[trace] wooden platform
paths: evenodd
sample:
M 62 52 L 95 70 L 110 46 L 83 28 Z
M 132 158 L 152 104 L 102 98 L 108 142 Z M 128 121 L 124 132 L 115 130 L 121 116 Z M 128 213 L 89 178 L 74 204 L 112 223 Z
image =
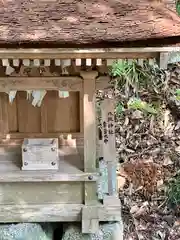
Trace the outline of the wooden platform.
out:
M 0 155 L 0 182 L 58 182 L 79 181 L 97 181 L 98 177 L 99 174 L 95 172 L 84 172 L 81 170 L 75 165 L 77 163 L 72 164 L 67 161 L 63 160 L 59 160 L 59 170 L 53 170 L 43 171 L 39 170 L 35 171 L 25 171 L 21 170 L 21 154 L 19 153 L 20 149 L 20 147 L 16 147 L 13 152 L 12 149 L 2 152 L 1 150 Z

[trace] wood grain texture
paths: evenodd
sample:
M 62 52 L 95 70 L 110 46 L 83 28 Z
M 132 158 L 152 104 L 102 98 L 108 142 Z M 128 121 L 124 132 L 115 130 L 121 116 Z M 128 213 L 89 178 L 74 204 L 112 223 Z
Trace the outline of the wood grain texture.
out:
M 25 204 L 23 205 L 36 204 L 57 204 L 62 203 L 66 204 L 79 203 L 83 203 L 83 184 L 81 183 L 70 183 L 48 182 L 50 183 L 44 182 L 25 182 L 27 183 L 21 182 L 8 182 L 10 183 L 4 182 L 6 183 L 0 183 L 0 207 L 2 208 L 3 205 L 8 204 L 14 205 L 18 205 Z
M 97 181 L 99 175 L 96 171 L 88 172 L 84 172 L 80 169 L 83 167 L 83 159 L 80 159 L 79 162 L 77 161 L 79 157 L 83 155 L 83 150 L 80 154 L 77 150 L 74 150 L 68 147 L 62 148 L 59 149 L 59 153 L 60 159 L 59 164 L 59 169 L 55 171 L 53 170 L 23 171 L 21 169 L 22 162 L 20 150 L 20 146 L 16 147 L 18 146 L 7 149 L 3 147 L 0 148 L 0 182 L 58 182 L 69 182 L 67 181 L 74 182 L 79 181 L 86 182 L 84 181 L 92 182 Z M 92 178 L 88 179 L 90 175 Z
M 82 217 L 82 209 L 84 205 L 82 204 L 28 204 L 23 203 L 19 204 L 7 204 L 2 206 L 0 213 L 0 222 L 11 222 L 9 223 L 16 222 L 68 222 L 72 222 L 81 221 Z M 103 222 L 104 221 L 122 221 L 121 216 L 121 211 L 119 206 L 112 207 L 106 206 L 108 207 L 100 206 L 98 210 L 99 212 L 99 220 Z
M 37 133 L 41 131 L 41 115 L 40 108 L 32 106 L 31 102 L 26 99 L 26 92 L 18 92 L 17 95 L 17 105 L 18 123 L 18 128 L 19 132 L 26 133 Z
M 81 92 L 83 89 L 83 81 L 80 77 L 70 76 L 63 76 L 65 77 L 60 76 L 56 77 L 48 76 L 44 77 L 44 76 L 37 77 L 36 71 L 33 77 L 29 76 L 24 77 L 19 74 L 21 76 L 0 77 L 0 92 L 7 92 L 11 90 L 16 90 L 20 91 L 27 90 L 39 90 L 43 89 L 50 90 L 57 90 L 61 89 L 62 91 L 66 91 Z M 110 85 L 109 82 L 110 78 L 106 76 L 101 76 L 96 79 L 96 88 L 97 90 L 101 90 L 108 87 Z M 51 75 L 51 73 L 48 74 Z
M 81 72 L 81 76 L 83 77 L 84 81 L 84 90 L 83 95 L 84 93 L 83 102 L 83 118 L 84 138 L 84 171 L 86 172 L 91 171 L 95 171 L 96 167 L 96 117 L 95 94 L 95 79 L 97 75 L 97 72 Z M 86 184 L 85 182 L 85 205 L 87 206 L 98 205 L 97 188 L 97 187 L 96 183 L 90 183 Z M 86 233 L 96 232 L 98 228 L 98 223 L 99 225 L 98 219 L 88 218 L 84 212 L 83 211 L 82 220 L 82 230 L 85 234 Z
M 57 92 L 52 91 L 47 93 L 46 99 L 46 103 L 47 131 L 50 132 L 67 132 L 71 133 L 75 132 L 79 132 L 80 127 L 79 124 L 79 96 L 77 92 L 70 92 L 70 96 L 67 98 L 59 98 L 58 96 L 58 92 Z
M 13 102 L 13 103 L 10 104 L 9 102 L 7 107 L 8 109 L 8 120 L 9 132 L 17 132 L 18 130 L 18 125 L 17 110 L 17 98 L 15 98 Z
M 101 104 L 102 120 L 102 124 L 103 148 L 103 156 L 104 160 L 107 164 L 108 174 L 108 191 L 109 195 L 116 195 L 117 193 L 116 180 L 116 173 L 117 163 L 116 156 L 115 137 L 115 130 L 114 111 L 114 100 L 112 99 L 104 99 Z
M 2 93 L 0 97 L 0 132 L 3 133 L 7 133 L 9 132 L 8 115 L 9 115 L 8 112 L 8 95 L 6 93 Z

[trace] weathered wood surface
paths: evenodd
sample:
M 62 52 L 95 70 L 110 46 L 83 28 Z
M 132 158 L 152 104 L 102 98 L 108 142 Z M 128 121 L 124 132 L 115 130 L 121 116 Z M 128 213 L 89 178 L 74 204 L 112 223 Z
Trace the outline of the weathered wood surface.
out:
M 81 76 L 83 77 L 84 81 L 84 90 L 83 95 L 84 93 L 83 106 L 83 115 L 84 119 L 83 123 L 84 131 L 84 171 L 86 172 L 91 171 L 95 171 L 96 167 L 96 121 L 95 88 L 95 79 L 98 73 L 96 72 L 81 72 Z M 85 184 L 85 205 L 88 207 L 84 209 L 87 210 L 89 206 L 96 205 L 98 205 L 97 190 L 97 184 L 95 183 L 87 183 L 89 184 Z M 85 213 L 83 210 L 82 223 L 82 232 L 84 233 L 88 233 L 95 232 L 98 230 L 99 226 L 99 222 L 98 218 L 94 219 L 94 216 L 89 215 L 88 217 L 85 210 Z
M 81 59 L 90 58 L 94 59 L 95 58 L 99 58 L 104 59 L 109 58 L 119 59 L 124 58 L 154 58 L 158 56 L 157 52 L 163 52 L 172 51 L 175 49 L 180 49 L 180 47 L 145 47 L 141 48 L 137 47 L 139 48 L 85 48 L 81 49 L 75 48 L 69 48 L 63 49 L 65 48 L 47 49 L 34 49 L 36 48 L 30 49 L 0 49 L 0 59 L 5 59 L 3 58 L 12 59 L 22 59 L 26 58 L 31 59 L 37 59 L 35 58 L 42 59 L 50 58 L 53 59 L 74 59 L 78 58 Z
M 25 138 L 22 145 L 22 170 L 58 170 L 59 166 L 58 167 L 59 162 L 58 145 L 58 138 Z
M 99 174 L 94 171 L 95 172 L 84 172 L 80 170 L 76 167 L 68 163 L 69 162 L 61 161 L 59 163 L 59 170 L 55 171 L 49 170 L 47 171 L 43 170 L 35 171 L 37 170 L 27 171 L 25 172 L 21 170 L 19 166 L 17 166 L 15 161 L 10 163 L 3 161 L 4 162 L 0 162 L 0 182 L 58 182 L 64 182 L 71 181 L 69 182 L 79 181 L 92 182 L 97 181 Z
M 82 233 L 94 233 L 98 231 L 99 227 L 99 219 L 98 206 L 84 206 L 82 209 Z
M 84 205 L 82 204 L 25 204 L 19 204 L 12 205 L 8 204 L 2 206 L 0 213 L 0 222 L 48 222 L 46 221 L 53 222 L 61 222 L 59 221 L 66 222 L 71 222 L 81 221 L 82 217 L 82 209 Z M 112 207 L 106 206 L 99 206 L 98 210 L 99 220 L 102 221 L 121 221 L 121 214 L 119 206 Z
M 16 205 L 43 204 L 56 204 L 61 203 L 66 204 L 79 203 L 83 203 L 83 192 L 84 188 L 83 183 L 77 182 L 78 183 L 66 182 L 61 183 L 59 182 L 23 182 L 8 182 L 10 183 L 4 182 L 0 182 L 0 206 L 2 209 L 2 206 L 7 204 Z
M 160 53 L 159 64 L 160 68 L 163 69 L 167 69 L 169 56 L 169 53 Z
M 46 77 L 42 77 L 44 76 L 38 77 L 29 77 L 15 76 L 11 76 L 9 77 L 0 77 L 0 92 L 7 92 L 11 90 L 16 90 L 20 91 L 27 90 L 39 90 L 43 89 L 50 90 L 56 90 L 60 89 L 63 91 L 82 91 L 83 89 L 83 82 L 82 78 L 73 76 L 71 77 L 67 76 L 61 77 L 63 76 L 53 77 L 50 76 Z M 109 82 L 110 78 L 105 76 L 101 76 L 96 79 L 96 84 L 95 86 L 96 90 L 100 90 L 105 88 L 109 86 Z
M 103 156 L 104 160 L 107 164 L 108 174 L 108 191 L 109 195 L 112 195 L 117 194 L 116 179 L 116 173 L 117 163 L 116 156 L 115 137 L 115 130 L 114 111 L 114 100 L 112 99 L 104 99 L 102 102 L 101 106 L 102 118 L 102 122 L 103 148 Z
M 97 180 L 99 175 L 96 171 L 90 172 L 84 172 L 83 169 L 84 164 L 83 163 L 83 156 L 84 152 L 82 147 L 65 146 L 61 146 L 59 149 L 60 160 L 59 165 L 59 170 L 55 171 L 47 170 L 49 171 L 27 171 L 25 172 L 21 170 L 21 145 L 16 145 L 0 145 L 0 182 L 8 182 L 6 181 L 13 182 L 50 182 L 57 181 L 61 182 L 72 181 L 88 181 L 93 182 Z
M 83 120 L 84 130 L 84 170 L 85 172 L 92 171 L 92 172 L 96 170 L 96 117 L 95 96 L 95 79 L 97 75 L 97 72 L 82 72 L 81 75 L 83 77 L 84 81 L 84 89 L 83 112 L 84 122 Z M 89 184 L 85 186 L 85 204 L 90 205 L 97 203 L 96 188 L 96 184 L 93 184 L 89 183 Z
M 8 95 L 4 93 L 0 93 L 0 106 L 2 106 L 2 110 L 0 110 L 0 120 L 2 117 L 1 125 L 0 134 L 5 133 L 13 133 L 17 132 L 24 134 L 23 138 L 28 137 L 28 133 L 32 135 L 37 133 L 41 133 L 41 130 L 45 135 L 51 133 L 54 135 L 58 134 L 58 132 L 63 133 L 70 133 L 79 132 L 80 127 L 79 118 L 79 96 L 78 92 L 70 92 L 70 96 L 67 98 L 58 98 L 58 91 L 48 91 L 43 101 L 42 107 L 36 107 L 32 106 L 31 102 L 26 99 L 26 92 L 18 92 L 15 101 L 11 105 L 8 99 Z

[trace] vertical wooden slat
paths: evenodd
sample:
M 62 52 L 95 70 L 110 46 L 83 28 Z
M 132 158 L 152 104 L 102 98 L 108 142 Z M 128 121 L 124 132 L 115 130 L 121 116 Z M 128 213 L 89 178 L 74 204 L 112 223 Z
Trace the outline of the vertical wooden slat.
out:
M 47 93 L 43 100 L 41 106 L 41 131 L 42 133 L 46 133 L 48 132 L 47 119 L 47 104 L 48 98 Z
M 159 64 L 161 69 L 167 69 L 169 54 L 170 53 L 160 53 L 160 57 Z
M 8 118 L 8 106 L 9 102 L 8 101 L 8 95 L 5 93 L 1 93 L 0 96 L 0 132 L 3 133 L 9 133 Z
M 26 93 L 24 92 L 18 92 L 17 95 L 17 102 L 18 120 L 18 126 L 19 132 L 26 133 L 33 133 L 40 132 L 41 130 L 41 114 L 40 109 L 41 108 L 32 106 L 31 102 L 26 99 Z
M 108 189 L 109 195 L 113 195 L 117 193 L 116 186 L 116 156 L 115 139 L 115 135 L 114 116 L 114 101 L 111 99 L 106 99 L 104 100 L 103 100 L 101 105 L 102 113 L 102 121 L 103 131 L 102 136 L 103 134 L 103 156 L 106 163 L 107 161 L 108 175 Z
M 92 171 L 92 172 L 96 171 L 96 118 L 95 95 L 95 79 L 97 75 L 97 72 L 96 72 L 90 71 L 92 72 L 81 72 L 81 76 L 83 77 L 84 89 L 83 109 L 84 125 L 84 170 L 85 172 Z M 86 183 L 85 184 L 85 205 L 87 206 L 98 205 L 97 188 L 97 187 L 96 183 L 90 182 Z M 98 219 L 93 219 L 93 217 L 87 216 L 89 217 L 84 216 L 82 220 L 82 231 L 85 233 L 91 232 L 92 228 L 94 230 L 92 231 L 98 230 Z
M 58 93 L 57 91 L 48 91 L 47 96 L 46 106 L 45 106 L 47 109 L 47 124 L 48 132 L 70 132 L 70 114 L 69 103 L 69 99 L 71 96 L 67 98 L 59 98 Z
M 75 132 L 79 132 L 80 130 L 80 110 L 79 101 L 80 96 L 79 92 L 71 92 L 70 95 L 70 97 L 68 101 L 69 101 L 69 105 L 70 115 L 69 113 L 70 120 L 69 118 L 70 126 L 70 131 L 71 133 Z
M 80 106 L 79 105 L 80 111 L 79 113 L 80 117 L 80 132 L 83 133 L 84 129 L 84 125 L 83 110 L 83 94 L 84 96 L 83 91 L 80 91 L 79 96 L 80 100 L 79 98 L 79 102 Z
M 10 104 L 9 102 L 8 107 L 8 120 L 9 128 L 9 132 L 16 132 L 18 131 L 18 127 L 17 112 L 17 102 L 16 97 L 13 102 Z

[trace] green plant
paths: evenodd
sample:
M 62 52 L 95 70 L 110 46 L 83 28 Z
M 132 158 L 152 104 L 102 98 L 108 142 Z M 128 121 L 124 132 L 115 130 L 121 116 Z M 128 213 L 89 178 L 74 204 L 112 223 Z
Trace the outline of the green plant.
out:
M 151 105 L 153 104 L 148 104 L 147 102 L 140 100 L 142 99 L 135 98 L 131 98 L 128 102 L 128 108 L 136 110 L 144 111 L 144 112 L 152 114 L 157 114 L 157 110 Z
M 167 187 L 167 191 L 166 194 L 167 192 L 168 204 L 172 207 L 179 207 L 180 205 L 180 175 L 179 175 L 171 181 L 168 185 Z
M 176 5 L 176 10 L 179 16 L 180 16 L 180 1 L 178 0 L 177 0 Z
M 180 100 L 180 89 L 176 89 L 175 94 L 175 96 L 176 100 Z
M 155 100 L 151 99 L 148 100 L 141 97 L 142 93 L 146 93 L 147 97 L 145 98 L 154 97 L 158 101 L 164 85 L 164 76 L 162 71 L 155 65 L 149 65 L 148 61 L 144 61 L 143 65 L 141 66 L 134 60 L 130 62 L 125 60 L 123 61 L 117 61 L 113 64 L 111 69 L 112 81 L 114 85 L 115 90 L 118 96 L 118 100 L 116 110 L 116 114 L 119 115 L 125 110 L 126 102 L 129 109 L 139 110 L 149 114 L 157 114 L 158 111 L 154 104 L 148 103 Z

